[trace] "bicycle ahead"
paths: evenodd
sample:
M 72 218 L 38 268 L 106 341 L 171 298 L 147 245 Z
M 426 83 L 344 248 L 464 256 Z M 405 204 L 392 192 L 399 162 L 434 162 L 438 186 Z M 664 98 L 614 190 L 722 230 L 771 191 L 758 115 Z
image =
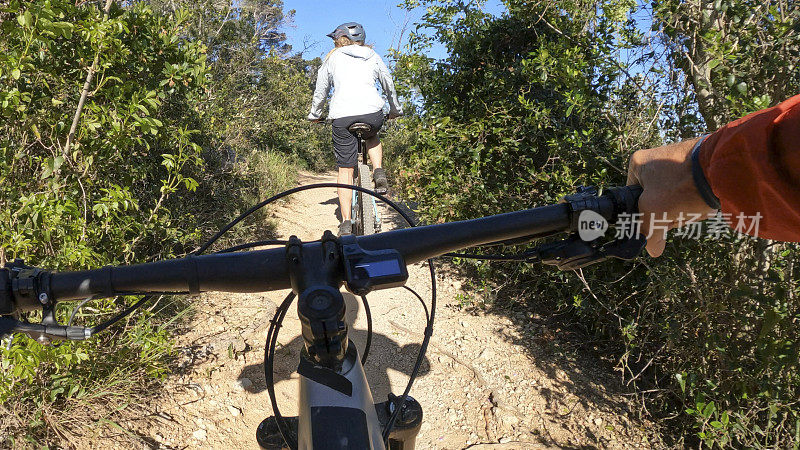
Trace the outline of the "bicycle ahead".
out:
M 583 189 L 558 204 L 465 221 L 394 230 L 369 236 L 346 235 L 338 238 L 328 231 L 318 241 L 304 242 L 293 236 L 287 241 L 248 243 L 207 255 L 200 255 L 222 234 L 257 209 L 287 195 L 311 188 L 351 187 L 363 194 L 368 192 L 365 188 L 332 183 L 295 188 L 256 205 L 215 235 L 195 253 L 185 258 L 143 264 L 58 273 L 27 266 L 19 259 L 0 270 L 0 336 L 21 332 L 41 342 L 57 339 L 84 340 L 105 329 L 142 305 L 147 296 L 109 321 L 93 327 L 62 325 L 56 321 L 55 306 L 57 301 L 141 294 L 194 294 L 211 291 L 250 293 L 292 289 L 284 302 L 276 310 L 267 337 L 265 356 L 265 376 L 278 430 L 289 448 L 316 449 L 412 449 L 422 418 L 422 408 L 409 394 L 433 332 L 436 306 L 435 283 L 432 287 L 430 310 L 420 296 L 427 318 L 423 341 L 404 393 L 375 405 L 362 367 L 370 344 L 371 321 L 365 295 L 374 290 L 403 286 L 408 278 L 407 265 L 428 260 L 433 284 L 436 280 L 432 258 L 443 255 L 545 263 L 563 269 L 575 269 L 610 258 L 631 259 L 640 253 L 646 242 L 642 235 L 581 240 L 578 231 L 585 225 L 583 212 L 592 211 L 587 220 L 615 223 L 621 215 L 635 213 L 641 187 L 612 188 L 600 194 L 592 188 Z M 295 429 L 280 413 L 275 395 L 272 371 L 279 328 L 296 297 L 304 344 L 298 368 L 300 377 L 299 414 Z M 544 244 L 517 255 L 458 255 L 447 253 L 460 248 L 503 242 L 532 240 L 563 232 L 570 233 L 567 238 Z M 342 286 L 363 300 L 368 323 L 368 335 L 362 357 L 348 336 Z M 38 323 L 17 320 L 20 312 L 42 309 L 42 321 Z M 237 251 L 272 243 L 284 247 L 243 252 Z M 410 222 L 405 213 L 382 195 L 377 195 Z
M 376 198 L 370 195 L 366 195 L 358 190 L 353 190 L 352 197 L 352 210 L 351 215 L 353 222 L 353 235 L 370 235 L 379 232 L 381 227 L 381 219 Z M 375 189 L 372 177 L 372 171 L 368 163 L 368 155 L 366 142 L 363 136 L 371 132 L 372 128 L 369 124 L 356 122 L 347 128 L 358 139 L 358 161 L 354 171 L 354 181 L 355 185 L 371 191 Z M 387 192 L 377 191 L 380 195 Z

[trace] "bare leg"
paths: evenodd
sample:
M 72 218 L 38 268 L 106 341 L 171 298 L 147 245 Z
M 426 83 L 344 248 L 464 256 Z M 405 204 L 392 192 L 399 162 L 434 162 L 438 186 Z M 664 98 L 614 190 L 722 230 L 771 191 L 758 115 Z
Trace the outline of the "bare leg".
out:
M 351 219 L 352 191 L 351 189 L 339 188 L 337 190 L 342 218 L 343 221 Z M 354 168 L 345 168 L 339 167 L 338 172 L 337 183 L 352 185 L 353 183 Z
M 368 139 L 367 138 L 366 143 L 370 160 L 373 166 L 373 170 L 382 167 L 382 145 L 379 140 L 380 139 L 376 136 L 373 137 Z

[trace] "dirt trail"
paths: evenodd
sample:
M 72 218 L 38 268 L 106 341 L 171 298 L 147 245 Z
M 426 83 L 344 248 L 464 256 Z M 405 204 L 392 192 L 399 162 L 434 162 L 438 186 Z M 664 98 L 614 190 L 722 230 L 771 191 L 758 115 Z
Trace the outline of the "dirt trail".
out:
M 422 404 L 425 416 L 417 448 L 647 448 L 660 445 L 651 424 L 635 420 L 628 399 L 619 393 L 617 378 L 607 368 L 584 357 L 568 357 L 551 350 L 555 331 L 529 320 L 524 316 L 472 315 L 459 308 L 460 281 L 449 276 L 440 278 L 439 305 L 434 333 L 427 357 L 411 393 Z M 149 448 L 171 448 L 258 449 L 254 432 L 263 418 L 272 415 L 262 369 L 264 341 L 269 320 L 287 291 L 260 295 L 203 294 L 197 298 L 195 313 L 180 339 L 183 374 L 173 376 L 168 384 L 169 398 L 153 406 L 153 419 L 138 433 Z M 417 300 L 402 288 L 372 293 L 369 297 L 374 323 L 374 334 L 366 372 L 376 401 L 384 401 L 390 389 L 397 394 L 403 390 L 423 336 L 424 314 Z M 295 234 L 304 240 L 318 239 L 324 229 L 337 230 L 335 189 L 304 191 L 274 210 L 282 236 Z M 276 368 L 276 390 L 282 414 L 296 415 L 297 363 L 301 342 L 296 311 L 292 306 L 281 330 Z M 364 347 L 366 325 L 362 306 L 352 295 L 345 294 L 352 337 L 359 349 Z M 427 300 L 430 276 L 427 267 L 419 264 L 409 267 L 410 283 Z M 301 174 L 300 184 L 333 181 L 333 175 Z M 384 211 L 384 230 L 392 227 L 388 211 Z

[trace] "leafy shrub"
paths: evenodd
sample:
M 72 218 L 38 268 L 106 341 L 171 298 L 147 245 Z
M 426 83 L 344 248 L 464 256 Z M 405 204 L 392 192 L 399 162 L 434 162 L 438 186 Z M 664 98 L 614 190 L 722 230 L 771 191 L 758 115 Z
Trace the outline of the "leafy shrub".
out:
M 608 101 L 615 89 L 611 83 L 618 69 L 605 59 L 609 49 L 602 39 L 575 42 L 559 38 L 560 34 L 536 19 L 539 12 L 521 8 L 517 14 L 494 18 L 476 9 L 467 10 L 447 3 L 428 8 L 427 22 L 452 53 L 446 61 L 430 61 L 419 53 L 400 55 L 394 73 L 406 96 L 419 95 L 421 119 L 409 118 L 403 122 L 411 131 L 411 143 L 402 166 L 402 179 L 408 196 L 424 205 L 421 212 L 427 219 L 440 221 L 468 218 L 556 201 L 559 195 L 573 190 L 573 186 L 622 178 L 627 153 L 612 140 L 617 123 Z M 575 28 L 566 17 L 548 16 L 561 30 Z M 639 138 L 640 142 L 654 139 L 649 135 Z
M 479 2 L 407 2 L 408 7 L 427 7 L 420 26 L 429 32 L 412 35 L 412 47 L 398 58 L 394 73 L 406 97 L 412 99 L 418 115 L 404 120 L 403 155 L 397 168 L 405 195 L 419 205 L 420 216 L 431 222 L 469 218 L 552 203 L 581 184 L 623 185 L 628 152 L 661 144 L 662 135 L 675 135 L 672 129 L 660 130 L 652 124 L 694 124 L 683 129 L 696 130 L 702 119 L 686 120 L 688 98 L 658 97 L 659 86 L 643 84 L 642 77 L 628 76 L 617 52 L 638 38 L 629 21 L 615 12 L 625 2 L 557 2 L 557 6 L 525 1 L 507 1 L 508 13 L 494 18 L 481 12 Z M 523 302 L 535 308 L 556 311 L 569 322 L 607 340 L 606 352 L 615 359 L 625 381 L 645 398 L 646 411 L 662 420 L 677 445 L 720 447 L 789 448 L 800 445 L 798 357 L 800 345 L 796 247 L 731 237 L 700 240 L 678 237 L 661 258 L 633 263 L 612 262 L 584 269 L 587 286 L 573 275 L 535 267 L 471 265 L 479 285 L 496 285 L 493 295 L 501 305 Z M 423 52 L 433 39 L 446 46 L 451 56 L 439 61 L 428 59 Z M 760 102 L 747 101 L 740 112 Z M 781 71 L 795 60 L 777 65 Z
M 289 185 L 291 168 L 286 158 L 252 155 L 230 167 L 226 155 L 210 144 L 219 142 L 215 129 L 209 127 L 204 107 L 212 90 L 205 46 L 199 41 L 185 39 L 187 12 L 156 16 L 145 2 L 137 2 L 125 10 L 113 5 L 107 20 L 95 6 L 60 0 L 11 1 L 0 4 L 0 251 L 0 261 L 23 256 L 29 264 L 56 270 L 81 269 L 169 257 L 185 253 L 199 238 L 245 208 L 253 198 Z M 151 393 L 167 371 L 172 348 L 168 325 L 181 305 L 169 300 L 169 308 L 159 307 L 88 341 L 46 347 L 20 336 L 0 350 L 1 446 L 38 446 L 71 441 L 93 427 L 114 426 L 114 417 L 144 393 Z M 95 324 L 118 312 L 133 299 L 93 301 L 78 314 L 79 321 Z M 83 83 L 96 56 L 97 72 L 69 149 L 65 144 Z M 65 306 L 57 312 L 59 320 L 66 322 L 68 312 Z M 263 167 L 268 173 L 244 172 Z

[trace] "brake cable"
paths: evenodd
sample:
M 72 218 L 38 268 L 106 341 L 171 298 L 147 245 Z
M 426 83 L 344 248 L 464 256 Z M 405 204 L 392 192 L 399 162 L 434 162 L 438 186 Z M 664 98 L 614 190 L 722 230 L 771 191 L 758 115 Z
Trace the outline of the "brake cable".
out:
M 371 346 L 372 336 L 372 325 L 373 327 L 371 311 L 365 294 L 360 296 L 364 307 L 367 324 L 367 334 L 364 351 L 361 360 L 362 366 L 366 363 L 369 351 Z
M 405 285 L 404 284 L 403 288 L 411 292 L 420 302 L 424 310 L 426 318 L 426 323 L 430 321 L 430 316 L 428 310 L 428 308 L 421 296 L 413 289 Z
M 533 249 L 525 252 L 514 254 L 490 254 L 486 255 L 461 253 L 447 253 L 441 256 L 443 257 L 479 260 L 496 261 L 521 262 L 537 262 L 540 260 L 537 249 Z
M 274 383 L 274 360 L 278 334 L 289 307 L 295 298 L 295 292 L 290 292 L 281 304 L 276 310 L 274 317 L 270 322 L 265 347 L 265 360 L 264 364 L 265 382 L 268 393 L 278 427 L 283 438 L 290 449 L 297 449 L 297 444 L 296 437 L 292 434 L 291 429 L 286 422 L 285 418 L 281 414 L 277 402 Z

